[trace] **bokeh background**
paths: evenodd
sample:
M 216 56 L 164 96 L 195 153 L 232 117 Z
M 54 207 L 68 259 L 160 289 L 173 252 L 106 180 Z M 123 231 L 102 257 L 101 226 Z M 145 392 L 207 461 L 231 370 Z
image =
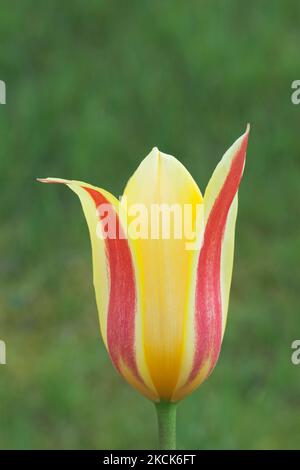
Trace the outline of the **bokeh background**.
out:
M 299 1 L 247 1 L 98 1 L 42 2 L 23 0 L 13 7 L 11 1 L 3 0 L 0 9 L 0 78 L 7 83 L 7 104 L 0 107 L 0 172 L 1 184 L 0 277 L 0 338 L 7 343 L 7 366 L 0 366 L 0 447 L 12 449 L 150 448 L 156 446 L 156 425 L 153 405 L 130 388 L 113 369 L 100 339 L 92 282 L 90 247 L 87 230 L 78 200 L 63 187 L 42 186 L 35 182 L 36 176 L 57 176 L 84 180 L 109 189 L 117 195 L 121 194 L 127 179 L 153 146 L 179 157 L 203 189 L 222 154 L 244 130 L 247 122 L 252 125 L 245 176 L 241 186 L 234 272 L 228 326 L 219 363 L 210 379 L 180 405 L 178 416 L 178 446 L 183 449 L 300 448 L 300 368 L 291 364 L 291 342 L 300 337 L 299 299 L 300 295 L 299 252 L 300 248 L 299 173 L 300 167 L 299 108 L 291 103 L 291 82 L 299 78 Z

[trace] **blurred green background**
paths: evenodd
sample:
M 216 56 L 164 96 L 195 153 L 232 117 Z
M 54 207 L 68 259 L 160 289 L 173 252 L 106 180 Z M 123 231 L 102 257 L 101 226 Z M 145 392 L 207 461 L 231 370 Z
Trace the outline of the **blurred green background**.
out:
M 7 366 L 0 366 L 0 448 L 49 448 L 150 448 L 156 446 L 156 424 L 153 406 L 129 387 L 113 369 L 100 339 L 92 282 L 90 247 L 86 225 L 78 201 L 63 187 L 41 186 L 34 181 L 37 176 L 55 176 L 85 180 L 121 195 L 127 179 L 153 146 L 179 157 L 203 189 L 222 154 L 244 130 L 247 122 L 252 125 L 245 176 L 241 186 L 234 273 L 228 324 L 220 360 L 211 378 L 180 405 L 178 416 L 178 448 L 260 448 L 300 448 L 300 368 L 291 364 L 291 342 L 300 337 L 299 303 L 300 287 L 299 251 L 300 247 L 299 175 L 300 166 L 299 107 L 291 104 L 291 82 L 299 78 L 299 1 L 264 1 L 105 1 L 41 2 L 22 0 L 13 7 L 10 1 L 3 0 L 0 9 L 0 78 L 7 83 L 7 104 L 0 107 L 0 136 L 1 220 L 0 243 L 0 338 L 7 343 Z

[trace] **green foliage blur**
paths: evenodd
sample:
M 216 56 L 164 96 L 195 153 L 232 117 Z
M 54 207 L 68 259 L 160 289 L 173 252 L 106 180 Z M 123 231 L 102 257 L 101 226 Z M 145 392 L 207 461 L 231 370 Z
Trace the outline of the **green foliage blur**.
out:
M 299 2 L 281 0 L 244 2 L 236 0 L 145 1 L 55 0 L 47 2 L 3 0 L 0 7 L 0 78 L 7 84 L 7 104 L 0 106 L 0 177 L 1 181 L 0 282 L 0 338 L 7 344 L 7 365 L 0 365 L 0 449 L 152 448 L 156 446 L 156 423 L 153 405 L 129 387 L 115 372 L 101 342 L 93 289 L 89 238 L 79 201 L 64 187 L 40 185 L 34 181 L 36 177 L 54 176 L 87 181 L 120 195 L 128 178 L 154 145 L 179 158 L 192 174 L 203 190 L 215 166 L 224 152 L 245 129 L 247 122 L 252 124 L 245 175 L 240 189 L 234 273 L 227 328 L 219 363 L 211 377 L 193 394 L 180 404 L 178 416 L 178 447 L 184 449 L 271 449 L 299 447 L 300 368 L 291 363 L 291 342 L 300 337 L 299 297 L 300 293 L 300 223 L 299 198 L 300 143 L 299 130 L 300 107 L 291 103 L 291 82 L 299 78 Z

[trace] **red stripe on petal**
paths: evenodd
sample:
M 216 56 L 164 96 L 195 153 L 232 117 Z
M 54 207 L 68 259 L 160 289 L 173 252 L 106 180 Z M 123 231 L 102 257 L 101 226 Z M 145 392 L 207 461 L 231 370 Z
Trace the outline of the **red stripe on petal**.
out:
M 103 204 L 108 205 L 112 208 L 115 215 L 115 238 L 106 237 L 105 242 L 109 270 L 110 286 L 110 293 L 107 324 L 107 338 L 109 354 L 116 368 L 120 373 L 120 361 L 123 361 L 138 378 L 138 373 L 136 364 L 134 347 L 135 341 L 135 324 L 136 296 L 135 277 L 133 263 L 129 245 L 122 228 L 120 224 L 120 220 L 111 203 L 106 199 L 104 195 L 93 189 L 88 187 L 83 187 L 90 195 L 95 203 L 97 210 Z
M 196 335 L 196 348 L 193 367 L 190 375 L 189 380 L 193 380 L 196 376 L 202 365 L 209 359 L 211 362 L 210 372 L 216 364 L 220 352 L 222 337 L 222 313 L 221 290 L 221 257 L 222 241 L 226 225 L 227 218 L 230 207 L 239 187 L 243 171 L 245 160 L 248 137 L 248 132 L 244 138 L 238 151 L 232 162 L 230 169 L 223 186 L 214 204 L 205 227 L 204 239 L 198 262 L 197 275 L 195 313 Z

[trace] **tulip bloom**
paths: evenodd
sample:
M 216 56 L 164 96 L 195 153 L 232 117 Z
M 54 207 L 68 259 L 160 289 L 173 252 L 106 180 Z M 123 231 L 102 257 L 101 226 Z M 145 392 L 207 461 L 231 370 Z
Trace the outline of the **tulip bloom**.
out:
M 63 183 L 78 195 L 88 226 L 92 245 L 93 277 L 102 337 L 113 364 L 120 374 L 136 389 L 154 402 L 177 402 L 190 393 L 208 377 L 217 362 L 225 329 L 233 264 L 234 238 L 237 209 L 237 193 L 244 168 L 249 128 L 227 151 L 213 173 L 203 196 L 191 175 L 178 160 L 155 149 L 144 159 L 127 184 L 121 202 L 105 190 L 80 181 L 49 178 L 39 180 L 46 183 Z M 190 206 L 192 210 L 192 225 L 197 228 L 196 237 L 199 243 L 196 249 L 187 249 L 187 243 L 191 241 L 184 235 L 180 238 L 171 235 L 168 239 L 161 237 L 135 237 L 124 229 L 133 216 L 131 209 L 134 204 L 140 204 L 148 210 L 155 204 Z M 116 217 L 116 237 L 99 236 L 99 226 L 105 232 L 104 219 L 99 214 L 102 205 L 109 206 Z M 197 206 L 203 209 L 200 213 L 193 210 Z M 150 228 L 158 222 L 151 219 Z

